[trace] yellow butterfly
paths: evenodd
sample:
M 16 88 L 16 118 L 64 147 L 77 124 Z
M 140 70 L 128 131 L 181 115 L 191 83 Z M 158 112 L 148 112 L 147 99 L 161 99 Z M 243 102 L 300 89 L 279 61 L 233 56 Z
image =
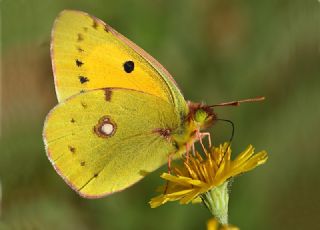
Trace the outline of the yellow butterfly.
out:
M 168 161 L 171 156 L 177 157 L 186 152 L 186 146 L 190 146 L 201 137 L 200 130 L 212 125 L 216 117 L 211 107 L 198 103 L 186 102 L 174 80 L 165 68 L 152 57 L 143 50 L 100 20 L 83 12 L 64 10 L 56 19 L 52 32 L 51 53 L 56 92 L 59 103 L 47 116 L 44 127 L 43 136 L 48 157 L 59 175 L 76 191 L 82 196 L 88 198 L 98 198 L 124 189 L 142 179 L 147 173 L 155 170 Z

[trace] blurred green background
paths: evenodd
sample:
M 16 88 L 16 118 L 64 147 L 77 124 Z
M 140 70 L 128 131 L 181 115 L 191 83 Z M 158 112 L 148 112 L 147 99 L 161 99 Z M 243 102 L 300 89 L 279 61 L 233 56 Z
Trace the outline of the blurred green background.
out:
M 176 203 L 170 203 L 156 209 L 150 209 L 147 201 L 156 194 L 154 190 L 162 181 L 158 178 L 164 167 L 148 176 L 140 183 L 120 193 L 99 200 L 84 200 L 72 191 L 55 172 L 46 157 L 41 134 L 44 119 L 47 113 L 56 103 L 49 51 L 51 27 L 56 16 L 62 9 L 76 9 L 85 11 L 105 21 L 157 58 L 174 76 L 186 98 L 195 101 L 204 101 L 210 104 L 262 95 L 268 99 L 263 103 L 245 104 L 237 108 L 216 108 L 219 118 L 231 119 L 236 125 L 236 135 L 232 143 L 235 154 L 251 143 L 259 150 L 266 149 L 269 153 L 269 162 L 256 170 L 235 179 L 232 188 L 230 202 L 230 222 L 244 229 L 320 229 L 318 217 L 320 213 L 320 185 L 319 181 L 320 145 L 319 137 L 320 121 L 320 3 L 316 0 L 270 0 L 266 1 L 184 0 L 169 1 L 161 0 L 108 0 L 75 1 L 69 0 L 1 0 L 2 33 L 1 38 L 2 51 L 1 58 L 2 72 L 1 105 L 0 178 L 2 186 L 2 200 L 0 222 L 0 229 L 198 229 L 205 229 L 205 223 L 210 217 L 209 212 L 200 205 L 182 206 Z M 230 137 L 230 126 L 218 122 L 211 130 L 216 144 Z

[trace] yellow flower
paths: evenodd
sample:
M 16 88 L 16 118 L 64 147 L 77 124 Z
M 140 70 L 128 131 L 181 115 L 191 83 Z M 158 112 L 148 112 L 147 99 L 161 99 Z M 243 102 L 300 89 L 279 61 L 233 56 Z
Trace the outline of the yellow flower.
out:
M 207 230 L 219 230 L 217 229 L 222 230 L 238 230 L 240 229 L 236 227 L 231 225 L 222 225 L 219 229 L 218 226 L 219 228 L 219 223 L 213 216 L 212 218 L 208 220 L 207 225 Z
M 205 153 L 203 158 L 197 151 L 195 155 L 184 159 L 183 168 L 174 168 L 174 174 L 163 173 L 161 177 L 167 181 L 167 185 L 162 190 L 162 194 L 152 199 L 149 203 L 153 209 L 169 201 L 174 201 L 179 200 L 181 205 L 201 200 L 216 218 L 223 224 L 227 224 L 227 211 L 229 195 L 228 194 L 228 180 L 233 177 L 240 174 L 251 170 L 257 166 L 265 163 L 268 157 L 266 152 L 262 151 L 254 154 L 254 149 L 251 145 L 247 147 L 247 149 L 238 155 L 235 160 L 231 160 L 231 151 L 229 143 L 225 143 L 217 147 L 210 148 L 210 151 L 204 150 Z

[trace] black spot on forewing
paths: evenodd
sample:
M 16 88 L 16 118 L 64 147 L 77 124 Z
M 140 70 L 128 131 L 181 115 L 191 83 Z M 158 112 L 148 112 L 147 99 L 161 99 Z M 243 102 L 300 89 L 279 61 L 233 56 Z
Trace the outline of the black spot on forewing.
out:
M 134 69 L 134 62 L 132 61 L 126 61 L 123 65 L 124 71 L 127 73 L 131 73 Z
M 78 33 L 77 41 L 79 42 L 84 40 L 82 39 L 84 39 L 82 34 L 80 33 Z
M 107 101 L 111 101 L 112 91 L 111 89 L 105 89 L 105 100 Z
M 85 166 L 85 161 L 81 161 L 80 164 L 81 166 Z
M 93 22 L 92 26 L 94 29 L 98 29 L 98 22 L 94 19 L 93 18 Z
M 77 59 L 76 60 L 76 65 L 79 67 L 83 65 L 84 63 L 81 61 Z
M 75 121 L 73 117 L 70 121 L 71 123 L 75 123 Z
M 81 102 L 81 106 L 84 108 L 87 108 L 87 104 L 83 102 Z
M 80 47 L 77 47 L 78 52 L 82 53 L 83 52 L 85 51 Z
M 80 83 L 83 84 L 89 81 L 89 79 L 87 77 L 83 76 L 79 76 Z

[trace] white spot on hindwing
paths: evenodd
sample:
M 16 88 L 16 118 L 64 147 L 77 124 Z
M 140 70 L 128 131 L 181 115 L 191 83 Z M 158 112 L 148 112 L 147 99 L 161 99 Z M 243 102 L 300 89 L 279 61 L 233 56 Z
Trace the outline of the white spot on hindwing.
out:
M 114 129 L 113 125 L 110 123 L 106 123 L 102 125 L 101 130 L 105 135 L 108 135 L 112 134 L 112 133 Z
M 115 133 L 116 129 L 116 123 L 112 121 L 110 117 L 108 116 L 104 116 L 100 118 L 98 122 L 94 127 L 93 129 L 95 133 L 96 134 L 100 137 L 105 138 L 111 137 Z

